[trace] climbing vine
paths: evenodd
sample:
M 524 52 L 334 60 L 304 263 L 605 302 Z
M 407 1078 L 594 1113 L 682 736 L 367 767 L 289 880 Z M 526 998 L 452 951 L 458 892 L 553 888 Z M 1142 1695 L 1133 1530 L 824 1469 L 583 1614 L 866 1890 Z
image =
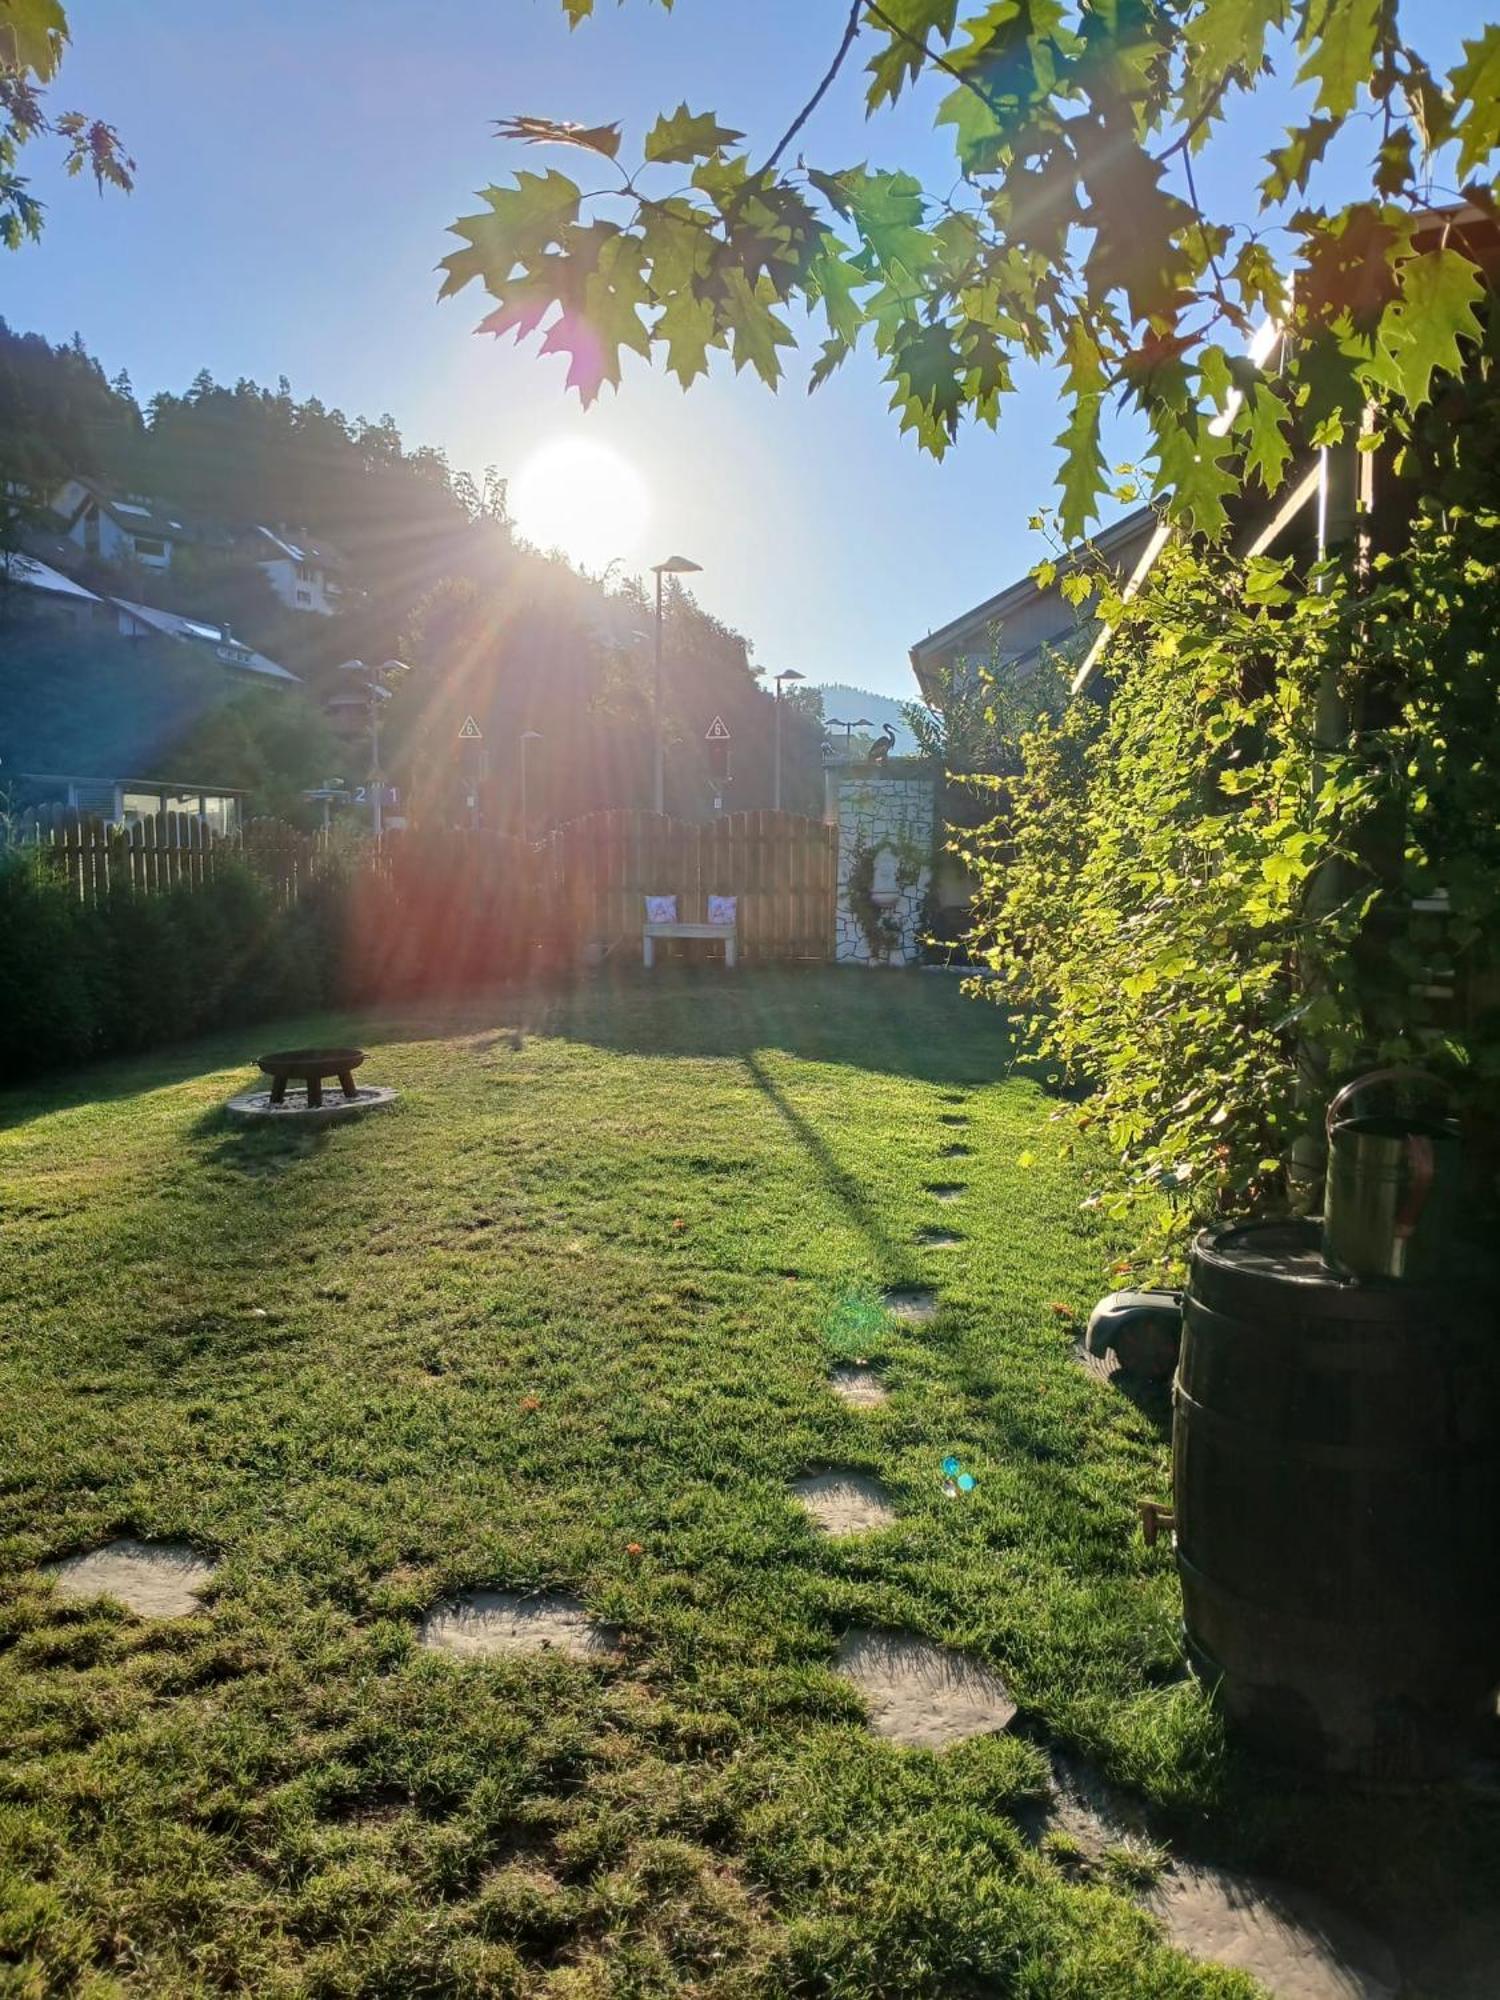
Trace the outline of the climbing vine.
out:
M 1323 1078 L 1308 1072 L 1310 1046 L 1337 1078 L 1371 1061 L 1418 1060 L 1462 1080 L 1472 1104 L 1500 1100 L 1500 827 L 1494 794 L 1500 727 L 1495 691 L 1493 609 L 1500 582 L 1500 512 L 1432 505 L 1418 517 L 1407 552 L 1378 558 L 1362 592 L 1333 564 L 1299 577 L 1288 563 L 1170 549 L 1134 602 L 1109 601 L 1111 699 L 1082 696 L 1023 734 L 1003 814 L 971 839 L 968 857 L 982 884 L 971 948 L 987 972 L 980 989 L 1022 1012 L 1033 1050 L 1089 1089 L 1078 1120 L 1105 1138 L 1114 1167 L 1093 1199 L 1138 1223 L 1142 1241 L 1164 1251 L 1202 1217 L 1264 1210 L 1287 1199 L 1287 1154 L 1315 1116 Z M 1319 702 L 1334 686 L 1350 725 L 1318 747 Z

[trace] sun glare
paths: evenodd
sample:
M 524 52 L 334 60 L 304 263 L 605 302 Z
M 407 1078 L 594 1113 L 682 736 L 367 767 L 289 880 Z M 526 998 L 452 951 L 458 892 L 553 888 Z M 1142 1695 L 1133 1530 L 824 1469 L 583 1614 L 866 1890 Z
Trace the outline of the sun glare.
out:
M 511 515 L 521 536 L 544 551 L 561 550 L 572 562 L 590 571 L 602 570 L 615 557 L 628 558 L 636 551 L 649 518 L 650 504 L 645 482 L 627 461 L 606 446 L 582 440 L 560 440 L 543 446 L 528 460 L 510 486 L 508 497 Z

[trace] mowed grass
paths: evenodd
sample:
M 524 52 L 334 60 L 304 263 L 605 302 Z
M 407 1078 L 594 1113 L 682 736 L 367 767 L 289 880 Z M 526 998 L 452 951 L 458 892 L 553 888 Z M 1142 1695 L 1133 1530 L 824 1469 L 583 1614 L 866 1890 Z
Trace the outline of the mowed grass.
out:
M 1141 1545 L 1134 1503 L 1168 1487 L 1161 1423 L 1077 1368 L 1069 1319 L 1098 1293 L 1112 1255 L 1040 1082 L 1013 1071 L 1004 1020 L 940 977 L 671 971 L 549 998 L 504 996 L 455 1016 L 307 1021 L 85 1073 L 0 1101 L 0 1993 L 533 1995 L 1248 1996 L 1249 1981 L 1178 1957 L 1123 1892 L 1081 1883 L 1021 1837 L 1054 1745 L 1089 1758 L 1199 1844 L 1306 1858 L 1343 1829 L 1339 1807 L 1291 1807 L 1227 1763 L 1212 1714 L 1182 1671 L 1170 1551 Z M 1003 1674 L 1021 1708 L 1015 1729 L 933 1757 L 877 1741 L 830 1661 L 848 1625 L 897 1626 L 970 1651 Z M 465 1664 L 417 1645 L 424 1610 L 473 1586 L 571 1589 L 625 1637 L 613 1664 L 540 1657 Z M 220 1112 L 258 1046 L 351 1033 L 371 1052 L 363 1076 L 401 1088 L 397 1108 L 312 1135 L 231 1127 Z M 37 1565 L 120 1534 L 186 1539 L 219 1564 L 204 1614 L 169 1624 L 55 1599 Z M 818 1538 L 784 1492 L 806 1470 L 848 1466 L 878 1475 L 896 1496 L 898 1526 L 848 1543 Z M 852 1412 L 828 1393 L 829 1362 L 860 1352 L 883 1370 L 890 1403 Z M 897 1283 L 940 1287 L 938 1318 L 917 1328 L 871 1315 L 873 1295 Z M 940 1462 L 954 1452 L 979 1480 L 971 1496 L 945 1498 Z M 958 1249 L 921 1248 L 923 1226 L 962 1231 Z M 923 1188 L 966 1181 L 955 1204 Z

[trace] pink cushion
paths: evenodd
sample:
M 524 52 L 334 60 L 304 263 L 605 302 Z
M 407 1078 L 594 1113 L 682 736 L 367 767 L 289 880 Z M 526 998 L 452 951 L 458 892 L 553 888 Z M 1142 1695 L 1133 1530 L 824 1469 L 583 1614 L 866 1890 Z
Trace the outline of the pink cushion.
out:
M 737 913 L 737 896 L 710 896 L 707 900 L 707 920 L 710 924 L 731 927 L 735 925 Z
M 650 923 L 675 923 L 677 919 L 677 899 L 675 895 L 667 896 L 649 896 L 645 896 L 646 920 Z

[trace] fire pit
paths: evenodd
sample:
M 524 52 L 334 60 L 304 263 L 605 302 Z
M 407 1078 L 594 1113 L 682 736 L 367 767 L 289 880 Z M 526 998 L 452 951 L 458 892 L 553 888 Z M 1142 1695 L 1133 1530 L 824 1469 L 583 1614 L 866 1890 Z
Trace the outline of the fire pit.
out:
M 325 1077 L 337 1077 L 346 1102 L 356 1102 L 358 1095 L 352 1072 L 365 1061 L 365 1051 L 352 1047 L 324 1047 L 287 1050 L 269 1053 L 258 1058 L 258 1067 L 273 1079 L 269 1102 L 274 1106 L 284 1103 L 288 1080 L 299 1080 L 305 1083 L 307 1107 L 316 1110 L 323 1105 L 322 1082 Z
M 365 1051 L 356 1047 L 318 1046 L 268 1052 L 258 1058 L 258 1067 L 271 1081 L 270 1088 L 247 1092 L 230 1100 L 228 1110 L 235 1117 L 266 1120 L 289 1125 L 318 1125 L 357 1115 L 366 1110 L 394 1102 L 398 1093 L 388 1086 L 356 1086 L 353 1073 L 365 1060 Z M 336 1078 L 339 1087 L 325 1099 L 323 1085 L 327 1078 Z M 303 1088 L 294 1096 L 288 1096 L 288 1084 L 300 1084 Z

